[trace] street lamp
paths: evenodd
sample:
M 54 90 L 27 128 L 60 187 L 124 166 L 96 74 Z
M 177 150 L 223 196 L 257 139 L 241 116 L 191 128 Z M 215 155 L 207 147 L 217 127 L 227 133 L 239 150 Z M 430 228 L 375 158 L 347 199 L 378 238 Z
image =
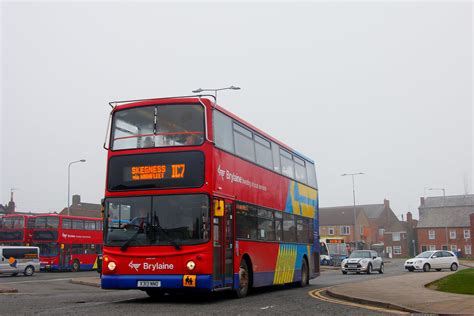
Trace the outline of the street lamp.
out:
M 340 176 L 350 176 L 352 177 L 353 195 L 353 210 L 354 228 L 354 245 L 356 246 L 356 207 L 355 188 L 354 176 L 360 175 L 364 175 L 364 173 L 360 172 L 359 173 L 355 173 L 343 174 Z
M 447 249 L 445 250 L 449 250 L 448 231 L 448 225 L 446 221 L 445 224 L 445 231 L 446 247 Z M 428 190 L 435 190 L 442 191 L 443 193 L 443 207 L 445 207 L 445 188 L 428 188 Z
M 87 161 L 84 159 L 80 159 L 82 160 L 73 161 L 69 163 L 68 168 L 68 204 L 67 215 L 70 215 L 70 169 L 71 165 L 77 163 L 82 163 Z
M 213 89 L 211 88 L 207 89 L 199 88 L 195 90 L 191 91 L 194 93 L 199 93 L 207 91 L 211 91 L 214 92 L 215 100 L 216 105 L 217 103 L 217 93 L 218 91 L 227 90 L 239 90 L 242 88 L 234 86 L 230 86 L 230 87 L 221 88 Z

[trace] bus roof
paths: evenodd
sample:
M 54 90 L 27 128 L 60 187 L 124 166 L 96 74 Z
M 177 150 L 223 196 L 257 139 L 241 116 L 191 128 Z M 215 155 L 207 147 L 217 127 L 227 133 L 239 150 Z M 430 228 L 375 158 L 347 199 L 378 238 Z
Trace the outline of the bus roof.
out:
M 209 102 L 211 106 L 224 113 L 240 123 L 255 131 L 257 133 L 261 135 L 296 155 L 314 164 L 315 164 L 314 160 L 313 160 L 297 151 L 293 149 L 289 146 L 269 135 L 245 120 L 215 103 L 209 99 L 214 96 L 202 95 L 198 95 L 196 96 L 168 97 L 162 98 L 145 99 L 141 100 L 119 101 L 114 101 L 109 103 L 113 108 L 113 112 L 129 108 L 157 104 L 171 103 L 175 104 L 182 103 L 198 103 L 202 100 L 205 100 Z

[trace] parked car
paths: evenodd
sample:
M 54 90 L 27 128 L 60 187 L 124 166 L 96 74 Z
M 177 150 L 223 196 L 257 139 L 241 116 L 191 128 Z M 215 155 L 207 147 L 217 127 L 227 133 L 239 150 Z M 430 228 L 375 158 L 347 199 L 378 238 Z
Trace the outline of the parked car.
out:
M 404 265 L 407 270 L 411 272 L 418 270 L 422 270 L 426 272 L 430 271 L 432 269 L 436 269 L 436 271 L 441 271 L 441 269 L 449 269 L 452 271 L 456 271 L 459 266 L 458 258 L 453 252 L 444 250 L 437 250 L 433 251 L 426 251 L 421 253 L 414 258 L 406 260 Z
M 364 272 L 368 274 L 372 273 L 375 270 L 380 273 L 384 273 L 384 266 L 382 258 L 378 255 L 376 251 L 370 250 L 356 250 L 351 253 L 349 257 L 341 262 L 341 270 L 343 274 L 347 274 L 349 272 L 355 272 L 357 273 Z
M 0 246 L 0 274 L 10 274 L 14 276 L 18 275 L 18 273 L 22 273 L 26 276 L 32 276 L 35 271 L 39 271 L 40 267 L 39 254 L 39 247 L 17 246 Z

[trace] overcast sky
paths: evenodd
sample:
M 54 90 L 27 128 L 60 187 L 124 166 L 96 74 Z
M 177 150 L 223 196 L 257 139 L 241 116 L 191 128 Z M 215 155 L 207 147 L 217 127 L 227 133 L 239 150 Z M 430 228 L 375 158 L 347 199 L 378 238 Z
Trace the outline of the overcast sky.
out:
M 236 85 L 243 89 L 219 94 L 219 104 L 316 161 L 321 206 L 352 205 L 352 185 L 350 177 L 341 177 L 342 173 L 363 172 L 367 174 L 356 178 L 357 204 L 377 204 L 388 198 L 395 213 L 417 212 L 420 197 L 425 194 L 425 187 L 445 188 L 448 195 L 472 193 L 473 130 L 472 87 L 472 4 L 468 2 L 431 4 L 427 2 L 363 3 L 350 2 L 262 3 L 177 3 L 151 2 L 127 4 L 123 2 L 35 3 L 3 1 L 1 5 L 2 46 L 0 204 L 9 201 L 10 188 L 17 188 L 15 199 L 19 211 L 56 211 L 67 205 L 67 167 L 70 160 L 87 159 L 86 163 L 73 165 L 71 169 L 71 194 L 79 193 L 85 202 L 98 203 L 104 195 L 106 152 L 102 147 L 110 108 L 107 102 L 115 100 L 184 95 L 199 87 L 214 88 Z M 426 191 L 426 195 L 442 195 L 441 191 Z

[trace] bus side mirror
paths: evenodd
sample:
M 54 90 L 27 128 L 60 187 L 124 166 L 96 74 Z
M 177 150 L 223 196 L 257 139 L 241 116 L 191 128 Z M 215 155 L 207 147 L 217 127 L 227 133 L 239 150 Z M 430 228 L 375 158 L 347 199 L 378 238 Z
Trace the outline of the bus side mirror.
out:
M 224 214 L 224 201 L 222 200 L 214 200 L 214 216 L 218 217 L 222 217 Z

